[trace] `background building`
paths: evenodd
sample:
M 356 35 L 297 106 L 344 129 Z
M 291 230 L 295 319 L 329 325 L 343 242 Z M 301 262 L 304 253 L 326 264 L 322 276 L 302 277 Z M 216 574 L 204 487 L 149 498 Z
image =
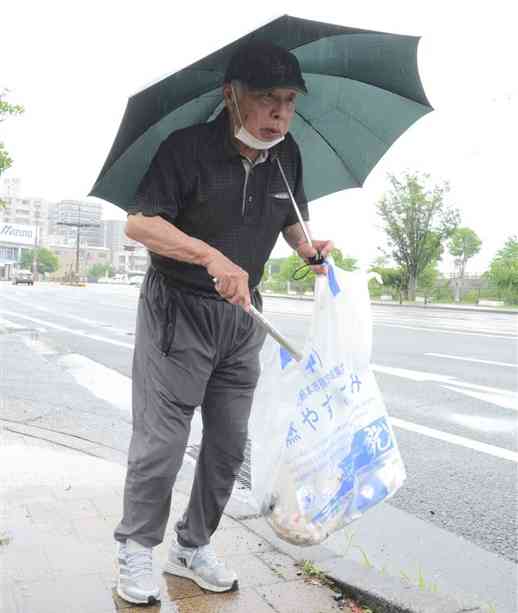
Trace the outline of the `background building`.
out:
M 49 228 L 49 217 L 48 219 L 49 202 L 41 198 L 21 198 L 17 196 L 1 195 L 2 204 L 0 207 L 0 222 L 7 224 L 11 224 L 37 227 L 38 241 L 42 246 L 47 240 Z
M 31 250 L 46 243 L 48 235 L 48 216 L 49 202 L 43 198 L 29 197 L 21 197 L 21 180 L 17 178 L 9 178 L 3 180 L 0 198 L 0 279 L 10 279 L 14 271 L 19 265 L 23 250 Z
M 8 178 L 4 179 L 3 184 L 3 193 L 5 197 L 19 197 L 21 194 L 21 179 L 12 177 L 13 178 Z
M 104 247 L 104 238 L 103 229 L 101 224 L 102 214 L 102 204 L 99 202 L 83 200 L 62 200 L 49 207 L 49 242 L 60 245 L 72 245 L 76 243 L 77 237 L 77 227 L 64 225 L 59 225 L 62 223 L 81 223 L 96 224 L 91 227 L 84 227 L 80 229 L 80 243 L 89 246 Z
M 64 200 L 57 202 L 49 202 L 41 198 L 21 197 L 21 181 L 15 177 L 3 181 L 0 199 L 0 279 L 8 279 L 19 265 L 23 250 L 44 247 L 48 248 L 58 256 L 59 269 L 48 277 L 63 278 L 75 272 L 76 267 L 78 228 L 73 224 L 93 224 L 89 227 L 81 227 L 79 231 L 79 276 L 86 276 L 93 265 L 100 263 L 110 265 L 116 273 L 146 272 L 149 261 L 147 250 L 140 244 L 125 236 L 125 220 L 102 220 L 102 203 L 92 200 Z
M 47 247 L 58 257 L 59 265 L 58 270 L 53 273 L 47 275 L 49 279 L 62 279 L 68 276 L 74 277 L 76 269 L 76 247 L 71 245 L 55 244 L 51 244 Z M 79 253 L 79 277 L 87 277 L 89 269 L 96 264 L 109 264 L 110 260 L 110 253 L 108 249 L 103 247 L 81 246 Z
M 146 270 L 148 266 L 148 257 L 147 250 L 139 243 L 127 237 L 124 230 L 126 224 L 126 220 L 103 220 L 104 238 L 104 244 L 110 251 L 111 258 L 110 262 L 116 273 L 127 273 Z
M 149 256 L 146 248 L 145 248 L 140 245 L 135 249 L 131 247 L 114 253 L 113 265 L 116 272 L 130 274 L 133 272 L 145 272 L 149 265 Z
M 22 250 L 26 249 L 29 250 L 34 248 L 38 243 L 37 227 L 32 225 L 17 224 L 6 222 L 0 222 L 0 279 L 10 279 L 14 271 L 17 267 L 22 255 Z

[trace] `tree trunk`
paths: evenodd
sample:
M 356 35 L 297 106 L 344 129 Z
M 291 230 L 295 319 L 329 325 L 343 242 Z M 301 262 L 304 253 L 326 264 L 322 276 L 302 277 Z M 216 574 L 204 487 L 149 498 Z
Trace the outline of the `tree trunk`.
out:
M 408 297 L 409 301 L 415 301 L 416 297 L 416 292 L 417 280 L 416 275 L 415 275 L 411 273 L 409 274 L 408 285 Z
M 459 261 L 458 270 L 458 274 L 456 279 L 455 288 L 455 294 L 454 299 L 456 303 L 460 303 L 464 284 L 465 268 L 466 268 L 467 258 L 463 256 L 463 259 Z
M 455 278 L 454 293 L 454 299 L 455 303 L 460 303 L 461 283 L 461 279 L 457 278 L 456 280 Z

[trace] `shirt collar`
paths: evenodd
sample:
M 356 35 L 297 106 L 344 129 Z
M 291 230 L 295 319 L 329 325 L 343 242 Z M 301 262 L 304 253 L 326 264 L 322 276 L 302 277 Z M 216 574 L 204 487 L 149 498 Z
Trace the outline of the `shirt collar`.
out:
M 269 157 L 269 151 L 267 150 L 263 150 L 265 151 L 260 151 L 259 154 L 255 160 L 250 160 L 247 156 L 241 155 L 241 158 L 252 167 L 253 167 L 260 164 L 265 162 Z

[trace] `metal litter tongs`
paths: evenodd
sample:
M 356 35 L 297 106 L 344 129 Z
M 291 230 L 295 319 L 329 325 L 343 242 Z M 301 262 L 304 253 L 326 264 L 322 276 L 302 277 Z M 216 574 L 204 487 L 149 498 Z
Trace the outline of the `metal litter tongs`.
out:
M 283 347 L 299 362 L 303 360 L 303 354 L 292 345 L 252 304 L 248 312 L 253 319 L 260 325 Z M 312 245 L 312 241 L 310 237 L 309 232 L 301 214 L 290 187 L 283 168 L 278 157 L 275 158 L 284 183 L 292 205 L 294 209 L 308 244 Z M 314 265 L 318 265 L 323 263 L 324 259 L 319 254 L 309 259 L 309 264 Z

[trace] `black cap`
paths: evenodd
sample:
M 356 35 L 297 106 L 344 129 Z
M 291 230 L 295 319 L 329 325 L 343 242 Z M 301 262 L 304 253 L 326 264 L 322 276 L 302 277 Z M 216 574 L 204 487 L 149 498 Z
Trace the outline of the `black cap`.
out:
M 298 60 L 294 54 L 284 48 L 269 42 L 259 41 L 253 41 L 240 46 L 230 59 L 223 82 L 229 82 L 233 80 L 239 80 L 253 89 L 267 89 L 276 87 L 296 89 L 307 94 L 306 85 L 302 76 Z

